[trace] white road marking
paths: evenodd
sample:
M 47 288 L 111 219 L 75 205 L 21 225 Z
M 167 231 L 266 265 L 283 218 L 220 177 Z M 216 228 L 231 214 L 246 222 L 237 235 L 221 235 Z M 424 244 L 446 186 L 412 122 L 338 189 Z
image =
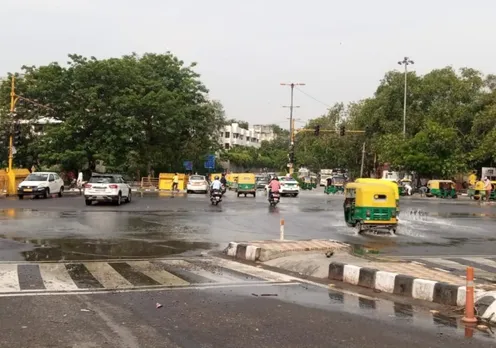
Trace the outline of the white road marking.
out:
M 78 288 L 70 276 L 66 269 L 64 264 L 40 264 L 39 267 L 41 276 L 44 282 L 44 284 L 47 290 L 77 290 Z
M 19 282 L 17 271 L 17 265 L 8 264 L 0 265 L 0 292 L 20 291 L 20 287 Z
M 132 287 L 133 285 L 123 277 L 112 267 L 107 263 L 84 262 L 84 265 L 93 276 L 106 288 L 123 288 Z

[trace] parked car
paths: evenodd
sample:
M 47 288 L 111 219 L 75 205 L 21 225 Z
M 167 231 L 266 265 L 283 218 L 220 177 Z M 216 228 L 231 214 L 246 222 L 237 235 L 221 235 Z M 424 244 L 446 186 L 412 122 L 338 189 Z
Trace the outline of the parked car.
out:
M 84 196 L 86 205 L 90 205 L 94 202 L 111 202 L 117 205 L 121 205 L 122 202 L 131 202 L 132 196 L 132 191 L 130 185 L 127 184 L 121 175 L 117 174 L 93 174 L 88 182 L 84 187 Z
M 22 199 L 26 196 L 41 196 L 47 199 L 52 193 L 57 193 L 60 198 L 63 194 L 64 188 L 64 182 L 57 173 L 53 172 L 35 172 L 28 175 L 25 180 L 21 182 L 18 186 L 17 191 L 18 198 Z
M 207 193 L 208 189 L 208 183 L 206 177 L 201 175 L 193 175 L 189 177 L 189 180 L 187 184 L 187 193 L 199 192 L 203 193 Z

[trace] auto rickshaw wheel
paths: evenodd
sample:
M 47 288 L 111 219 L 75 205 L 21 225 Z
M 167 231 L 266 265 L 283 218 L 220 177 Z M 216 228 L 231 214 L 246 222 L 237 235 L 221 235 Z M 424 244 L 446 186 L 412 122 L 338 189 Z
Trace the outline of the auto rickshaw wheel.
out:
M 361 222 L 358 222 L 355 224 L 355 228 L 358 234 L 360 234 L 362 231 L 363 230 Z

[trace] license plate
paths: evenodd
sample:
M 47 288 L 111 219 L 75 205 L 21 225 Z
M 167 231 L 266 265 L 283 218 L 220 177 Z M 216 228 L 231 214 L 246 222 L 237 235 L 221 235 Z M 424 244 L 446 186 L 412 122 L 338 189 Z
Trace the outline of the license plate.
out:
M 32 192 L 32 189 L 24 189 L 25 192 Z

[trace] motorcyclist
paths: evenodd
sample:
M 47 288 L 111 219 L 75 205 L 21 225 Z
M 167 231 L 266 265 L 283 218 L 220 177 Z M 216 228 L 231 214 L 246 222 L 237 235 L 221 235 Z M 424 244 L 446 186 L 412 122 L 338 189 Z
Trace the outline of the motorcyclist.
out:
M 219 176 L 215 176 L 214 180 L 210 185 L 211 191 L 210 189 L 211 197 L 215 191 L 221 191 L 222 187 L 222 184 L 220 180 L 219 181 Z
M 227 185 L 226 174 L 224 173 L 222 173 L 222 175 L 220 179 L 221 185 L 222 183 L 223 192 L 225 192 Z
M 275 176 L 270 182 L 268 186 L 269 192 L 269 199 L 273 199 L 272 198 L 273 193 L 278 193 L 281 187 L 280 183 L 277 176 Z

